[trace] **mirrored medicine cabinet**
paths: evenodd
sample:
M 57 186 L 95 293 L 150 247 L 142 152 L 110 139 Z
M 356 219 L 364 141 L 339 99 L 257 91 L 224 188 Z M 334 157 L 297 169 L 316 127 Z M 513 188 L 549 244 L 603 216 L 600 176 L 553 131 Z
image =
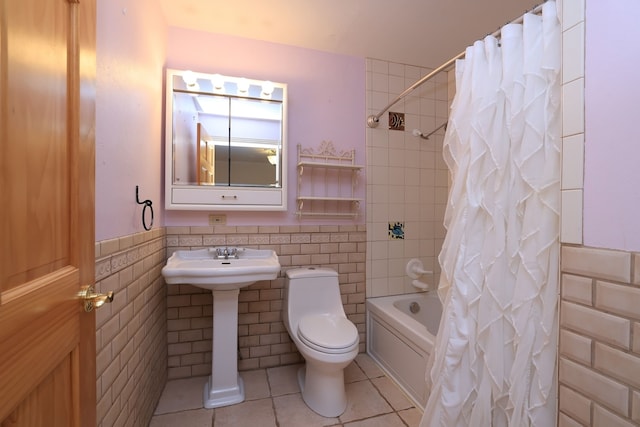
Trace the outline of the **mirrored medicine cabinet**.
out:
M 192 210 L 240 210 L 271 211 L 286 210 L 286 150 L 287 84 L 187 71 L 168 69 L 166 73 L 165 185 L 167 209 Z

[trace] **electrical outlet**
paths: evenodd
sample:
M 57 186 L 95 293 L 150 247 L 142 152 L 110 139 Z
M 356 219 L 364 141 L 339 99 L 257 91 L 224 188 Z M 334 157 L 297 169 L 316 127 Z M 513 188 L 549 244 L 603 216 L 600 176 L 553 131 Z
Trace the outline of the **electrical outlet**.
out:
M 209 217 L 209 225 L 222 225 L 226 224 L 226 215 L 222 214 L 210 214 Z

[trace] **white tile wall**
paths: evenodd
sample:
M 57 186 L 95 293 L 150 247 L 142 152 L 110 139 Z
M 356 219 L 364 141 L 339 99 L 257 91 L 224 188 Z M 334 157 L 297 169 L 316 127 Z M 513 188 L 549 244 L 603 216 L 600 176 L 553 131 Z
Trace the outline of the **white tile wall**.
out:
M 562 25 L 563 34 L 562 38 L 563 48 L 562 73 L 562 122 L 563 150 L 562 172 L 561 243 L 582 244 L 583 212 L 584 163 L 584 119 L 584 78 L 585 56 L 585 0 L 563 0 L 558 2 Z
M 377 128 L 367 130 L 367 168 L 368 172 L 367 193 L 367 297 L 416 292 L 405 272 L 406 263 L 412 258 L 419 258 L 430 270 L 437 266 L 436 257 L 443 240 L 442 225 L 447 192 L 448 176 L 446 165 L 441 160 L 443 130 L 426 140 L 412 136 L 412 130 L 416 128 L 428 133 L 447 120 L 449 78 L 444 74 L 427 82 L 393 107 L 391 111 L 405 113 L 405 132 L 387 130 L 388 113 L 383 115 Z M 420 67 L 369 59 L 367 63 L 367 96 L 368 114 L 376 114 L 398 95 L 431 70 Z M 405 240 L 391 240 L 388 235 L 389 222 L 403 222 L 405 226 Z M 436 285 L 437 274 L 432 277 L 425 277 L 424 281 Z
M 563 75 L 562 82 L 565 83 L 575 80 L 584 76 L 585 58 L 585 34 L 584 21 L 563 32 L 562 39 L 564 52 L 562 60 L 562 73 Z
M 563 158 L 562 165 L 562 181 L 561 186 L 563 190 L 574 189 L 582 189 L 584 181 L 584 133 L 568 136 L 563 139 L 563 143 L 562 154 Z
M 569 136 L 581 133 L 584 133 L 584 79 L 580 78 L 567 83 L 562 88 L 562 95 L 563 115 L 562 120 L 563 132 L 563 136 Z
M 561 242 L 566 243 L 581 244 L 583 240 L 582 234 L 583 228 L 583 189 L 576 189 L 574 190 L 562 190 L 561 199 L 562 212 L 561 215 Z
M 562 27 L 563 31 L 564 31 L 585 20 L 585 0 L 561 0 L 561 17 Z

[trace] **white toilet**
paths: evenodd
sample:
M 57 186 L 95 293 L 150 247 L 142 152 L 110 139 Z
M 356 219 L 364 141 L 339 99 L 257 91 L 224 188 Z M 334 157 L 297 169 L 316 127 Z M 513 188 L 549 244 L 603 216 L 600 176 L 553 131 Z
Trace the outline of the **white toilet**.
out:
M 346 317 L 342 303 L 337 273 L 333 270 L 324 268 L 303 268 L 287 270 L 285 284 L 285 297 L 284 322 L 291 338 L 306 361 L 305 366 L 298 371 L 298 380 L 304 401 L 315 412 L 326 417 L 335 417 L 343 413 L 347 404 L 344 380 L 344 368 L 350 364 L 358 353 L 359 339 L 357 328 Z

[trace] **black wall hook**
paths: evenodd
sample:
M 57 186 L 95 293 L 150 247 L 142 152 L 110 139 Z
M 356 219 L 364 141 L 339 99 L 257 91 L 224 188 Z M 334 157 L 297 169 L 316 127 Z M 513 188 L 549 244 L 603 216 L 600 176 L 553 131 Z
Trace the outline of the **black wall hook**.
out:
M 136 186 L 136 202 L 139 204 L 143 204 L 145 205 L 142 211 L 142 221 L 144 229 L 148 231 L 151 230 L 152 226 L 153 226 L 154 214 L 152 205 L 152 201 L 148 199 L 142 202 L 139 200 L 138 191 L 138 186 Z M 151 217 L 149 226 L 147 226 L 145 218 L 145 212 L 147 208 L 149 208 Z

